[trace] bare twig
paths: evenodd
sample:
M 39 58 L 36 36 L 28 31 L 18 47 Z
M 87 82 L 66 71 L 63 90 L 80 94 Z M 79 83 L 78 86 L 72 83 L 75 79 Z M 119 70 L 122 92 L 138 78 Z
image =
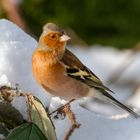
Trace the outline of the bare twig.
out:
M 72 134 L 73 132 L 74 134 L 75 129 L 79 128 L 80 126 L 80 125 L 76 120 L 75 114 L 72 112 L 70 105 L 67 105 L 67 107 L 66 105 L 64 109 L 63 107 L 63 111 L 67 114 L 66 115 L 70 121 L 71 125 L 70 129 L 68 131 L 65 136 L 64 140 L 69 140 L 69 139 Z
M 0 94 L 3 98 L 5 101 L 10 102 L 12 101 L 15 96 L 22 96 L 25 94 L 21 92 L 20 92 L 16 84 L 16 87 L 2 86 L 0 88 Z
M 79 128 L 80 126 L 80 125 L 76 120 L 75 114 L 72 112 L 70 104 L 71 103 L 76 100 L 74 99 L 70 100 L 69 102 L 62 106 L 57 109 L 49 114 L 50 115 L 55 114 L 53 113 L 57 112 L 57 114 L 64 114 L 64 116 L 67 116 L 69 120 L 71 125 L 70 128 L 66 134 L 64 140 L 68 140 L 72 134 L 73 132 L 74 134 L 75 129 Z

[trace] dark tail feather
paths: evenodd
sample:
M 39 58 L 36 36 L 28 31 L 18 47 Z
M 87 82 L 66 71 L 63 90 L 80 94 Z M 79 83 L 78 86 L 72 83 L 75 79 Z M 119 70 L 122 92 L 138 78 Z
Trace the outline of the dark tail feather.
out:
M 117 100 L 106 91 L 104 90 L 105 91 L 102 90 L 103 95 L 109 98 L 110 100 L 111 98 L 112 103 L 118 106 L 123 109 L 129 113 L 134 117 L 138 119 L 140 119 L 140 115 L 139 115 L 129 108 L 122 103 Z
M 116 93 L 107 87 L 103 85 L 104 90 L 106 90 L 114 94 Z

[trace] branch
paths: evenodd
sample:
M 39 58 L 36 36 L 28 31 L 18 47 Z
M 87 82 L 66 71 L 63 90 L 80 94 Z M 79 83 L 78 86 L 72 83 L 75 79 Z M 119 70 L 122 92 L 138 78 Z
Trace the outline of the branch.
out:
M 62 106 L 57 109 L 49 114 L 50 115 L 54 114 L 56 111 L 58 116 L 58 114 L 64 114 L 64 117 L 67 116 L 69 120 L 71 125 L 68 131 L 65 136 L 64 140 L 69 140 L 69 139 L 72 134 L 73 132 L 74 134 L 75 129 L 76 129 L 80 127 L 80 125 L 76 120 L 75 114 L 72 112 L 70 104 L 71 103 L 76 100 L 74 99 L 70 100 L 69 102 Z M 57 116 L 56 118 L 58 118 Z
M 66 115 L 68 118 L 71 124 L 71 126 L 67 133 L 66 134 L 64 140 L 69 140 L 69 139 L 72 134 L 73 132 L 74 134 L 75 129 L 78 129 L 79 128 L 81 124 L 79 124 L 76 120 L 75 114 L 72 112 L 70 105 L 67 105 L 64 109 L 63 107 L 63 111 L 67 114 Z

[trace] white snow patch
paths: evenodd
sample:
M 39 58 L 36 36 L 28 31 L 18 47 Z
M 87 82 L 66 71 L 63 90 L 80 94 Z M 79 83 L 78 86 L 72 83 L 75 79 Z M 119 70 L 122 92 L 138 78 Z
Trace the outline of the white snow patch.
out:
M 40 99 L 45 106 L 47 106 L 49 103 L 49 96 L 47 96 L 47 92 L 38 85 L 34 79 L 32 75 L 31 68 L 31 61 L 32 53 L 37 46 L 37 41 L 27 34 L 14 24 L 7 20 L 4 19 L 0 20 L 0 66 L 0 78 L 2 75 L 6 75 L 8 77 L 8 81 L 12 84 L 10 85 L 15 85 L 17 82 L 21 88 L 22 91 L 25 92 L 31 92 Z
M 60 97 L 52 97 L 50 102 L 49 109 L 50 113 L 51 112 L 62 106 L 68 102 L 64 100 L 59 98 Z
M 6 75 L 4 73 L 1 77 L 0 75 L 0 86 L 11 86 L 11 84 L 8 79 Z

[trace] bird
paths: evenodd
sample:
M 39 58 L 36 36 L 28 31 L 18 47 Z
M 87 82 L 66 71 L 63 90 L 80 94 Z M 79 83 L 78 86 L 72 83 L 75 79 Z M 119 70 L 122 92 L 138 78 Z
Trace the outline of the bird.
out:
M 48 92 L 53 96 L 58 96 L 69 101 L 73 99 L 79 99 L 85 97 L 98 98 L 96 97 L 102 98 L 106 98 L 109 103 L 114 105 L 124 110 L 136 118 L 140 118 L 138 114 L 128 107 L 113 97 L 111 94 L 115 93 L 114 92 L 104 85 L 102 81 L 87 67 L 81 62 L 79 58 L 66 48 L 66 44 L 69 39 L 70 41 L 70 38 L 66 33 L 65 31 L 55 24 L 53 23 L 47 23 L 47 24 L 43 26 L 43 31 L 39 39 L 38 47 L 35 49 L 32 55 L 32 71 L 33 75 L 38 83 Z

